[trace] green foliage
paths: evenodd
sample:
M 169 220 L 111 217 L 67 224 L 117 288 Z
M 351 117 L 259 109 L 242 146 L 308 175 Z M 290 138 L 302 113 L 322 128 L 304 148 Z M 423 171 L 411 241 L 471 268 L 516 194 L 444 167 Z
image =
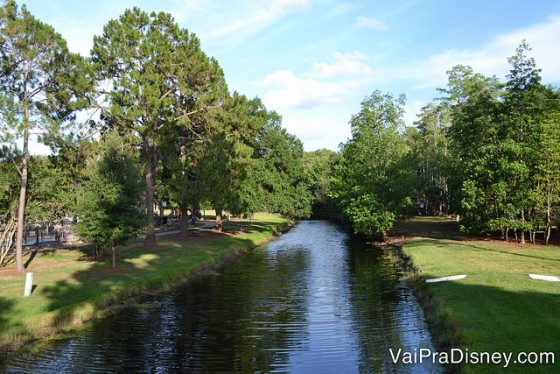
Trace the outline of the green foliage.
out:
M 36 19 L 23 7 L 19 10 L 15 1 L 8 0 L 0 9 L 0 99 L 0 142 L 9 142 L 14 145 L 18 140 L 22 140 L 22 150 L 19 169 L 20 180 L 17 219 L 16 250 L 16 266 L 19 273 L 24 271 L 22 251 L 28 181 L 29 139 L 32 133 L 41 133 L 43 139 L 55 139 L 66 123 L 71 123 L 75 111 L 86 105 L 85 93 L 90 87 L 88 78 L 82 69 L 86 65 L 80 55 L 70 53 L 65 42 L 53 28 Z
M 173 171 L 187 175 L 185 149 L 197 151 L 196 143 L 207 140 L 209 122 L 206 115 L 209 108 L 220 105 L 224 99 L 227 91 L 223 73 L 216 60 L 208 57 L 201 51 L 198 37 L 179 27 L 170 14 L 162 12 L 148 14 L 135 7 L 131 10 L 127 9 L 119 19 L 109 21 L 105 27 L 103 35 L 95 37 L 92 58 L 99 70 L 100 79 L 111 80 L 111 91 L 106 93 L 110 101 L 110 108 L 104 111 L 101 116 L 106 128 L 116 128 L 121 133 L 134 132 L 141 138 L 142 146 L 141 151 L 144 162 L 144 173 L 147 185 L 146 196 L 148 227 L 147 243 L 155 243 L 155 233 L 152 219 L 155 189 L 155 173 L 158 166 L 159 148 L 164 145 L 174 147 L 168 152 L 167 159 L 180 159 L 173 164 L 180 167 Z M 182 190 L 179 195 L 182 201 L 189 196 Z M 175 150 L 175 158 L 169 155 Z
M 302 160 L 303 154 L 303 145 L 299 139 L 281 127 L 281 118 L 274 112 L 266 112 L 256 140 L 254 151 L 253 160 L 249 166 L 252 176 L 245 190 L 253 190 L 257 201 L 266 212 L 279 213 L 291 218 L 309 217 L 311 214 L 312 196 L 305 183 Z
M 19 185 L 18 181 L 19 177 L 16 166 L 11 160 L 17 159 L 17 155 L 14 155 L 14 150 L 4 145 L 0 150 L 0 222 L 3 222 L 15 214 L 16 208 L 17 197 Z
M 454 208 L 452 198 L 449 192 L 449 187 L 456 173 L 451 167 L 452 160 L 449 153 L 449 141 L 447 135 L 447 131 L 451 121 L 449 110 L 445 105 L 436 105 L 432 103 L 424 107 L 418 115 L 418 119 L 415 123 L 416 128 L 411 127 L 407 128 L 406 138 L 411 150 L 409 157 L 410 166 L 417 170 L 416 185 L 416 200 L 423 203 L 424 207 L 420 210 L 420 214 L 437 214 L 447 213 Z
M 345 215 L 352 223 L 354 230 L 359 233 L 370 236 L 388 232 L 392 227 L 395 220 L 395 213 L 383 210 L 383 206 L 379 204 L 375 196 L 371 194 L 363 194 L 349 201 L 349 205 L 344 210 Z
M 69 200 L 74 196 L 71 183 L 65 171 L 58 164 L 56 156 L 33 156 L 30 158 L 29 171 L 29 179 L 28 184 L 29 192 L 26 207 L 27 221 L 60 219 L 70 212 Z
M 507 236 L 509 229 L 523 233 L 520 240 L 524 241 L 524 232 L 537 230 L 543 223 L 543 215 L 547 216 L 547 227 L 551 226 L 551 207 L 558 198 L 551 195 L 552 180 L 542 171 L 553 166 L 548 162 L 558 157 L 553 127 L 559 113 L 557 92 L 541 84 L 540 72 L 533 59 L 526 55 L 530 49 L 524 41 L 509 60 L 512 67 L 506 84 L 500 84 L 496 78 L 489 78 L 474 73 L 470 67 L 458 66 L 449 72 L 449 89 L 441 90 L 447 94 L 443 102 L 450 108 L 452 122 L 448 129 L 450 151 L 457 169 L 456 179 L 459 190 L 453 192 L 460 197 L 460 212 L 463 216 L 462 225 L 465 231 L 476 233 L 500 230 Z
M 64 39 L 50 26 L 43 23 L 32 16 L 24 5 L 20 10 L 14 1 L 6 1 L 0 10 L 0 56 L 2 71 L 0 75 L 0 102 L 2 110 L 2 120 L 0 126 L 3 141 L 13 141 L 34 130 L 39 130 L 47 137 L 61 130 L 60 126 L 63 121 L 71 120 L 75 110 L 82 108 L 88 104 L 83 95 L 90 89 L 89 81 L 84 73 L 85 61 L 77 54 L 70 53 Z
M 403 135 L 404 126 L 402 118 L 404 111 L 405 97 L 401 96 L 396 98 L 389 94 L 382 94 L 378 91 L 375 91 L 363 101 L 361 111 L 352 117 L 351 124 L 353 137 L 341 149 L 341 160 L 333 174 L 331 196 L 339 201 L 344 216 L 352 225 L 356 232 L 368 235 L 377 235 L 383 237 L 396 218 L 405 216 L 410 210 L 412 189 L 410 185 L 412 171 L 404 166 L 409 149 Z
M 83 239 L 92 241 L 102 247 L 113 247 L 141 234 L 145 228 L 145 212 L 140 200 L 145 187 L 143 183 L 136 158 L 129 152 L 121 148 L 118 138 L 112 137 L 107 140 L 107 148 L 99 161 L 91 160 L 89 179 L 80 190 L 80 196 L 77 203 L 78 219 L 76 231 Z
M 323 149 L 311 152 L 304 152 L 302 160 L 305 183 L 314 197 L 313 210 L 313 215 L 317 217 L 335 217 L 337 214 L 336 202 L 329 196 L 331 189 L 331 178 L 333 170 L 339 159 L 339 155 L 333 151 Z

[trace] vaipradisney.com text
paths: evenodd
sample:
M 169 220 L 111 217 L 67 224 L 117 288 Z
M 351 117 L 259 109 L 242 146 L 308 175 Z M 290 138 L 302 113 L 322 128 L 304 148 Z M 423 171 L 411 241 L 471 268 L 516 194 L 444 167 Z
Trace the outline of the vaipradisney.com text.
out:
M 547 365 L 551 365 L 555 364 L 555 352 L 522 352 L 518 353 L 508 352 L 478 352 L 465 349 L 454 348 L 447 352 L 437 352 L 427 348 L 422 348 L 411 351 L 406 351 L 402 349 L 393 350 L 389 349 L 393 363 L 410 364 L 418 364 L 429 363 L 445 365 L 452 364 L 463 364 L 470 365 L 487 364 L 500 365 L 506 368 L 512 365 L 536 365 L 540 364 Z

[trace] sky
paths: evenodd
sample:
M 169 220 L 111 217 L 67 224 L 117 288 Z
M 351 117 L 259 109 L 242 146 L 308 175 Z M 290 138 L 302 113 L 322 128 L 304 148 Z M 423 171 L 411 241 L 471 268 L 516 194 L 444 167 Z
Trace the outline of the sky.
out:
M 260 96 L 268 110 L 274 110 L 282 116 L 284 128 L 302 140 L 306 152 L 324 148 L 336 151 L 350 136 L 350 118 L 359 111 L 362 100 L 376 90 L 407 96 L 405 120 L 407 125 L 412 125 L 421 108 L 441 96 L 436 89 L 446 87 L 448 70 L 459 64 L 470 66 L 477 72 L 505 80 L 509 70 L 507 58 L 513 56 L 518 45 L 525 39 L 532 49 L 530 56 L 534 58 L 546 84 L 560 86 L 560 2 L 556 0 L 411 0 L 407 1 L 343 0 L 102 0 L 20 0 L 34 16 L 53 27 L 66 39 L 71 50 L 89 57 L 94 35 L 102 34 L 104 25 L 111 19 L 118 19 L 125 9 L 136 6 L 145 11 L 164 11 L 172 14 L 178 24 L 198 36 L 204 53 L 216 58 L 223 69 L 230 92 L 236 91 L 249 97 Z

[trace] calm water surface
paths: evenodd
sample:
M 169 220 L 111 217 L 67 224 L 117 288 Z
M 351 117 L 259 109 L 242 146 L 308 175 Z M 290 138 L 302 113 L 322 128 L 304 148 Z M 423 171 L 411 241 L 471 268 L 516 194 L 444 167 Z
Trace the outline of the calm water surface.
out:
M 211 373 L 228 372 L 246 373 L 261 372 L 319 373 L 423 373 L 440 372 L 438 367 L 393 364 L 389 349 L 410 351 L 431 346 L 429 335 L 422 320 L 422 314 L 409 291 L 398 279 L 396 267 L 387 251 L 373 248 L 351 237 L 336 225 L 323 221 L 304 221 L 272 243 L 238 259 L 215 274 L 205 276 L 139 308 L 132 308 L 93 325 L 77 337 L 60 342 L 55 346 L 31 357 L 19 357 L 1 365 L 0 370 L 10 373 L 162 373 L 195 372 Z

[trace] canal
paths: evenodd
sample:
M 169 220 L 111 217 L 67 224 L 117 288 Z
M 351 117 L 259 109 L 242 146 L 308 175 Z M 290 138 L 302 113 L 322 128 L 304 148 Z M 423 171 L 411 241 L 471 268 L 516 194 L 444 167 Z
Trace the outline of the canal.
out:
M 324 221 L 303 221 L 277 240 L 244 256 L 213 273 L 200 277 L 154 301 L 132 308 L 91 325 L 76 337 L 59 342 L 37 354 L 17 357 L 5 363 L 0 370 L 10 373 L 161 373 L 194 372 L 212 373 L 227 372 L 245 373 L 262 372 L 318 373 L 426 373 L 439 372 L 439 368 L 422 365 L 406 365 L 393 362 L 391 354 L 399 349 L 410 352 L 431 347 L 430 337 L 423 322 L 422 313 L 410 292 L 401 281 L 390 251 L 372 247 L 348 234 L 334 224 Z

